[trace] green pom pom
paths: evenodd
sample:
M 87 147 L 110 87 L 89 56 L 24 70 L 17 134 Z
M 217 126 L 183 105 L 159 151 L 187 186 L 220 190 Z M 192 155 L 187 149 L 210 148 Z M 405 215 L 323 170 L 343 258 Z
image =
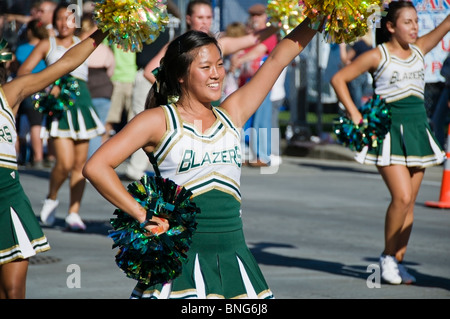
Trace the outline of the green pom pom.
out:
M 196 216 L 201 211 L 190 198 L 192 193 L 183 187 L 179 186 L 172 181 L 158 176 L 152 177 L 145 174 L 140 181 L 136 181 L 128 185 L 128 191 L 140 204 L 147 211 L 147 220 L 154 216 L 167 219 L 170 225 L 168 232 L 158 235 L 151 235 L 142 228 L 138 221 L 119 209 L 116 209 L 114 213 L 117 217 L 111 220 L 112 230 L 109 235 L 114 241 L 113 248 L 120 247 L 115 258 L 116 263 L 125 273 L 129 277 L 149 285 L 167 282 L 181 275 L 182 263 L 187 261 L 186 253 L 189 249 L 192 242 L 192 237 L 197 227 Z
M 359 125 L 355 125 L 352 120 L 345 116 L 340 117 L 334 124 L 334 131 L 340 143 L 354 151 L 361 151 L 366 145 L 371 149 L 375 149 L 381 146 L 385 136 L 389 131 L 391 123 L 391 113 L 390 108 L 380 96 L 376 95 L 359 109 L 363 117 L 363 122 Z

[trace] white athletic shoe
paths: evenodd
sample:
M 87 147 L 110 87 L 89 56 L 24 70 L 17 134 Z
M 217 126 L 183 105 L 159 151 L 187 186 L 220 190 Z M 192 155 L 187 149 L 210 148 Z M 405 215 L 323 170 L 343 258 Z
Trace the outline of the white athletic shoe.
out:
M 52 226 L 54 224 L 55 220 L 56 209 L 57 209 L 59 202 L 58 200 L 46 199 L 40 213 L 40 217 L 43 224 L 48 226 Z
M 82 220 L 81 219 L 78 213 L 72 213 L 74 212 L 70 213 L 69 214 L 65 219 L 66 224 L 67 228 L 73 231 L 82 231 L 86 230 L 86 226 Z
M 381 277 L 386 283 L 393 284 L 401 284 L 402 282 L 402 278 L 401 278 L 399 270 L 397 261 L 396 261 L 395 257 L 388 255 L 381 255 L 380 258 Z

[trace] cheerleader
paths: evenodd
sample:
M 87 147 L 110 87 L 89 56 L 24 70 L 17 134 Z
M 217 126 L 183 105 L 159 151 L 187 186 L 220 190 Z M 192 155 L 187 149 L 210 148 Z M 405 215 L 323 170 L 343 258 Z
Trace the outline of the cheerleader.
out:
M 100 43 L 106 35 L 100 31 L 96 31 L 91 36 L 68 51 L 60 60 L 38 73 L 32 73 L 15 78 L 9 82 L 5 83 L 6 66 L 0 62 L 0 177 L 1 182 L 0 188 L 0 298 L 25 298 L 26 286 L 26 279 L 28 267 L 28 259 L 35 254 L 49 250 L 50 246 L 33 211 L 29 200 L 20 184 L 15 145 L 17 138 L 15 119 L 21 101 L 32 94 L 43 89 L 81 64 L 93 51 L 96 45 Z
M 192 237 L 192 244 L 188 252 L 188 262 L 184 264 L 180 276 L 164 284 L 149 285 L 139 282 L 132 293 L 132 298 L 246 298 L 259 299 L 274 298 L 257 263 L 246 244 L 242 226 L 240 182 L 241 165 L 240 132 L 245 123 L 259 107 L 282 71 L 304 48 L 316 34 L 307 19 L 280 42 L 251 80 L 228 97 L 217 107 L 210 105 L 214 101 L 220 100 L 225 71 L 221 49 L 216 38 L 201 31 L 190 30 L 172 41 L 169 45 L 156 75 L 156 81 L 149 93 L 147 108 L 135 117 L 117 134 L 102 145 L 86 164 L 83 173 L 101 194 L 114 205 L 134 218 L 140 223 L 147 223 L 146 229 L 159 233 L 168 229 L 167 220 L 146 220 L 146 211 L 131 195 L 122 184 L 114 169 L 141 147 L 154 160 L 162 177 L 168 178 L 192 191 L 194 201 L 201 211 L 198 217 L 197 230 Z
M 385 238 L 384 249 L 380 257 L 381 276 L 384 281 L 390 284 L 410 284 L 416 281 L 415 277 L 409 273 L 403 263 L 404 257 L 412 230 L 414 206 L 426 167 L 441 164 L 445 159 L 445 153 L 435 138 L 429 125 L 424 105 L 424 55 L 434 48 L 450 29 L 450 19 L 448 15 L 432 32 L 418 38 L 418 15 L 411 1 L 391 1 L 386 15 L 381 21 L 381 29 L 384 40 L 377 39 L 377 47 L 366 52 L 335 74 L 331 81 L 340 102 L 344 105 L 351 120 L 356 124 L 360 123 L 362 116 L 350 95 L 347 84 L 365 72 L 371 72 L 374 84 L 374 93 L 384 98 L 392 113 L 390 130 L 379 147 L 369 150 L 367 146 L 355 156 L 359 163 L 376 165 L 391 195 L 391 199 L 385 218 Z
M 50 138 L 49 142 L 54 145 L 56 161 L 51 173 L 48 193 L 40 214 L 42 223 L 49 226 L 54 224 L 56 211 L 59 203 L 57 196 L 60 188 L 68 177 L 70 180 L 70 201 L 68 214 L 65 220 L 67 227 L 71 230 L 85 230 L 86 226 L 80 217 L 79 212 L 86 181 L 82 175 L 82 169 L 87 159 L 89 144 L 89 140 L 104 133 L 104 127 L 94 108 L 87 85 L 88 65 L 86 61 L 70 73 L 78 85 L 79 92 L 73 105 L 59 116 L 47 116 L 46 129 L 42 138 Z M 69 49 L 81 41 L 74 34 L 76 25 L 74 20 L 74 16 L 65 3 L 61 3 L 56 7 L 53 17 L 53 24 L 59 35 L 41 41 L 20 68 L 18 75 L 30 73 L 40 59 L 45 59 L 48 66 L 54 63 Z M 55 86 L 51 93 L 57 96 L 59 92 L 59 87 Z

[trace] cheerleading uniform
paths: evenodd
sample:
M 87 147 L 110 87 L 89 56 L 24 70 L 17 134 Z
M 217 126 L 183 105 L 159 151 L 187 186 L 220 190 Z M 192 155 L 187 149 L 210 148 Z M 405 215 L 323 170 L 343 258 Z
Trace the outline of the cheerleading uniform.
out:
M 355 159 L 359 162 L 365 164 L 373 164 L 381 166 L 386 166 L 394 164 L 423 168 L 442 163 L 446 158 L 445 153 L 435 138 L 429 125 L 424 103 L 424 89 L 425 85 L 424 74 L 424 57 L 418 46 L 410 45 L 412 54 L 404 60 L 389 54 L 386 44 L 382 44 L 378 46 L 382 57 L 379 65 L 373 75 L 374 93 L 384 99 L 391 110 L 391 126 L 382 143 L 379 147 L 369 150 L 366 145 L 361 152 L 357 153 Z
M 74 105 L 62 113 L 61 117 L 46 117 L 47 124 L 43 127 L 43 131 L 41 135 L 44 138 L 50 137 L 70 138 L 76 140 L 87 140 L 103 134 L 105 129 L 93 105 L 87 84 L 88 74 L 88 65 L 86 61 L 70 73 L 71 76 L 75 77 L 78 84 L 79 93 L 74 101 Z M 50 49 L 45 58 L 47 65 L 51 65 L 61 58 L 68 49 L 60 45 L 57 45 L 55 37 L 49 37 Z M 81 40 L 77 37 L 73 37 L 74 46 Z
M 167 131 L 152 154 L 156 160 L 161 176 L 169 179 L 191 191 L 192 197 L 200 212 L 197 216 L 197 229 L 192 238 L 192 243 L 188 252 L 188 262 L 184 264 L 181 275 L 168 283 L 149 286 L 139 282 L 132 293 L 132 298 L 239 298 L 264 299 L 273 297 L 260 269 L 246 244 L 242 227 L 240 182 L 241 164 L 240 133 L 222 108 L 212 107 L 217 120 L 204 134 L 197 130 L 194 125 L 183 121 L 174 105 L 162 106 L 166 116 Z
M 17 163 L 15 146 L 17 138 L 15 123 L 15 118 L 11 109 L 7 103 L 5 96 L 0 86 L 0 196 L 0 265 L 8 263 L 18 259 L 26 259 L 36 254 L 50 249 L 47 239 L 43 233 L 38 221 L 32 209 L 31 204 L 20 183 Z

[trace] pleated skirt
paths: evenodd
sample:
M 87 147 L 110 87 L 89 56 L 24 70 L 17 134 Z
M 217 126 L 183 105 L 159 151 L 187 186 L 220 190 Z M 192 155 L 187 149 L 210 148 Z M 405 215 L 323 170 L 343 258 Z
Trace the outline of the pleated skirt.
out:
M 417 97 L 412 96 L 389 104 L 392 113 L 390 130 L 379 147 L 375 149 L 369 150 L 367 146 L 355 156 L 356 161 L 363 164 L 371 164 L 381 166 L 395 165 L 400 165 L 423 168 L 443 163 L 446 158 L 446 154 L 437 140 L 434 135 L 429 124 L 424 105 L 424 101 Z
M 188 262 L 183 268 L 181 275 L 171 282 L 161 285 L 147 286 L 139 282 L 132 293 L 131 298 L 172 299 L 265 299 L 274 298 L 264 279 L 260 269 L 252 254 L 243 242 L 243 234 L 242 230 L 223 233 L 196 233 L 194 242 L 188 253 Z
M 47 138 L 51 137 L 58 138 L 70 138 L 74 140 L 89 140 L 104 133 L 105 129 L 103 124 L 98 115 L 92 103 L 91 97 L 86 82 L 82 80 L 78 80 L 80 93 L 72 107 L 62 113 L 61 117 L 55 117 L 45 116 L 45 124 L 42 128 L 41 135 L 42 138 Z
M 272 299 L 273 295 L 266 282 L 257 262 L 246 244 L 240 214 L 240 204 L 230 196 L 222 196 L 223 192 L 210 191 L 208 195 L 202 195 L 195 198 L 195 202 L 201 209 L 198 230 L 192 237 L 192 243 L 188 253 L 187 263 L 184 264 L 181 275 L 168 283 L 149 286 L 138 282 L 130 298 L 171 299 Z
M 2 182 L 0 189 L 0 265 L 8 263 L 18 259 L 25 259 L 50 249 L 50 246 L 46 238 L 32 209 L 31 204 L 20 183 L 18 171 L 4 168 L 0 168 L 0 179 Z

